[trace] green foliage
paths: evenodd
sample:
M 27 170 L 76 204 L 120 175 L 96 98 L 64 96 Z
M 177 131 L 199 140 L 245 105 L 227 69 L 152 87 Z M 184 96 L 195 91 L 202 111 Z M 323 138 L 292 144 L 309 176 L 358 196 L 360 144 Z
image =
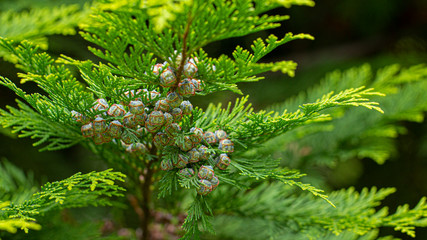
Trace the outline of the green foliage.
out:
M 131 82 L 127 84 L 141 84 L 158 85 L 155 75 L 149 72 L 156 61 L 155 56 L 170 63 L 175 69 L 180 64 L 176 62 L 179 51 L 186 56 L 194 55 L 199 61 L 199 77 L 206 82 L 202 94 L 206 94 L 221 90 L 230 90 L 241 93 L 235 84 L 239 82 L 257 81 L 263 78 L 254 75 L 269 71 L 281 71 L 292 76 L 296 67 L 296 63 L 289 61 L 270 63 L 256 63 L 264 56 L 276 48 L 290 41 L 297 39 L 313 38 L 307 34 L 296 34 L 289 33 L 281 40 L 272 35 L 265 41 L 257 39 L 252 47 L 253 54 L 238 46 L 233 54 L 234 61 L 224 55 L 216 59 L 209 58 L 201 48 L 214 41 L 248 34 L 279 26 L 278 22 L 287 19 L 287 16 L 266 16 L 258 17 L 258 15 L 277 6 L 276 4 L 269 5 L 261 1 L 241 1 L 234 3 L 227 1 L 203 1 L 203 3 L 194 2 L 190 13 L 188 9 L 176 15 L 176 20 L 169 22 L 169 28 L 165 28 L 159 33 L 155 22 L 149 21 L 150 13 L 143 8 L 138 11 L 131 7 L 121 7 L 120 10 L 100 11 L 96 14 L 95 24 L 84 25 L 85 32 L 81 34 L 85 39 L 97 45 L 103 49 L 89 48 L 97 56 L 111 63 L 107 65 L 92 65 L 103 72 L 108 69 L 113 73 L 124 77 Z M 216 65 L 216 71 L 212 71 L 212 65 Z M 85 63 L 85 69 L 89 68 L 89 63 Z M 144 31 L 139 31 L 141 26 Z M 196 15 L 198 21 L 194 20 Z M 185 51 L 181 52 L 184 46 Z
M 75 131 L 71 130 L 63 125 L 36 112 L 32 108 L 18 100 L 17 101 L 20 110 L 8 106 L 9 112 L 2 110 L 0 114 L 4 115 L 1 122 L 4 127 L 14 126 L 13 132 L 20 133 L 18 137 L 26 137 L 30 136 L 33 138 L 41 138 L 32 145 L 37 146 L 44 143 L 48 143 L 40 150 L 56 150 L 69 147 L 81 141 L 82 137 Z M 46 106 L 39 103 L 39 107 L 47 111 Z M 57 119 L 60 115 L 56 115 Z
M 356 89 L 348 89 L 337 94 L 333 95 L 333 92 L 323 96 L 314 103 L 307 103 L 303 105 L 295 112 L 289 113 L 285 110 L 282 114 L 272 111 L 271 112 L 261 111 L 257 113 L 253 113 L 253 109 L 249 106 L 244 106 L 248 98 L 237 99 L 233 109 L 231 109 L 231 103 L 228 104 L 227 109 L 221 109 L 221 105 L 216 106 L 210 105 L 202 118 L 198 120 L 197 125 L 207 128 L 214 126 L 219 126 L 224 129 L 229 130 L 233 130 L 240 143 L 247 145 L 256 145 L 290 130 L 294 128 L 302 125 L 309 121 L 315 121 L 321 119 L 329 118 L 329 115 L 319 114 L 319 112 L 333 107 L 342 106 L 362 106 L 370 109 L 374 109 L 382 113 L 381 108 L 377 107 L 378 103 L 368 101 L 367 97 L 372 96 L 383 96 L 383 94 L 371 91 L 374 89 L 364 89 L 364 87 L 360 87 Z
M 347 70 L 343 72 L 337 71 L 328 74 L 319 85 L 281 104 L 274 106 L 272 110 L 279 111 L 283 109 L 296 109 L 301 102 L 311 101 L 322 95 L 325 90 L 333 88 L 339 90 L 364 85 L 382 90 L 387 96 L 376 99 L 384 110 L 384 114 L 371 114 L 353 109 L 342 109 L 329 112 L 335 119 L 308 125 L 275 139 L 266 146 L 281 146 L 288 143 L 289 148 L 282 153 L 292 160 L 296 167 L 306 161 L 318 164 L 331 166 L 340 161 L 344 161 L 354 158 L 370 158 L 381 164 L 392 156 L 395 150 L 394 139 L 400 133 L 404 133 L 405 129 L 400 124 L 401 120 L 423 122 L 423 114 L 427 109 L 425 102 L 427 96 L 425 92 L 427 76 L 427 69 L 425 65 L 418 65 L 405 69 L 397 65 L 392 65 L 379 70 L 375 75 L 368 64 L 360 67 Z M 309 149 L 309 154 L 300 155 L 303 148 Z M 267 155 L 271 149 L 267 147 L 265 151 Z
M 99 220 L 99 214 L 96 214 L 88 208 L 83 208 L 81 209 L 68 209 L 61 212 L 51 212 L 42 217 L 38 217 L 38 222 L 42 227 L 42 229 L 38 231 L 29 231 L 29 233 L 25 233 L 24 231 L 18 231 L 15 233 L 1 232 L 0 236 L 4 239 L 24 240 L 29 238 L 34 239 L 51 239 L 60 237 L 63 240 L 72 240 L 76 239 L 87 240 L 136 240 L 136 236 L 123 237 L 116 234 L 105 235 L 102 230 L 104 222 Z M 87 217 L 90 213 L 94 217 L 92 218 Z M 102 208 L 98 210 L 107 210 Z
M 36 221 L 36 217 L 50 211 L 59 209 L 92 206 L 111 206 L 115 203 L 104 197 L 119 197 L 124 195 L 120 192 L 126 189 L 115 185 L 115 181 L 124 181 L 125 175 L 117 172 L 112 172 L 111 169 L 100 172 L 93 172 L 85 174 L 78 173 L 66 179 L 56 182 L 48 183 L 41 187 L 41 191 L 34 194 L 27 200 L 20 203 L 15 203 L 11 202 L 8 206 L 3 208 L 0 213 L 1 219 L 14 219 L 18 222 L 23 223 L 30 221 Z M 26 233 L 30 229 L 37 225 L 31 225 L 27 226 L 23 225 L 22 228 Z
M 17 232 L 17 228 L 20 228 L 23 229 L 27 234 L 29 229 L 35 230 L 39 230 L 42 228 L 39 224 L 32 222 L 29 220 L 22 219 L 18 218 L 19 219 L 4 219 L 0 220 L 0 230 L 5 231 L 7 231 L 11 233 L 15 233 Z M 0 202 L 0 212 L 1 210 L 9 205 L 9 202 Z
M 390 214 L 387 207 L 376 209 L 383 199 L 396 190 L 392 188 L 380 189 L 373 188 L 369 190 L 365 188 L 359 193 L 352 188 L 333 192 L 329 195 L 329 199 L 337 205 L 336 209 L 318 199 L 314 200 L 307 194 L 296 194 L 291 188 L 275 183 L 270 184 L 264 183 L 247 192 L 239 192 L 229 188 L 223 189 L 211 199 L 215 215 L 214 226 L 216 226 L 218 236 L 223 238 L 228 237 L 235 239 L 286 239 L 290 236 L 294 239 L 334 239 L 334 234 L 340 239 L 373 239 L 371 235 L 376 236 L 375 229 L 381 227 L 390 227 L 414 237 L 412 230 L 414 226 L 423 227 L 427 224 L 423 217 L 426 213 L 426 206 L 424 197 L 412 210 L 406 205 L 398 207 L 394 214 Z M 400 222 L 391 220 L 399 217 Z M 229 224 L 221 224 L 225 221 Z
M 198 225 L 202 226 L 202 230 L 208 231 L 213 233 L 214 231 L 211 225 L 211 218 L 206 214 L 212 214 L 212 211 L 204 198 L 198 195 L 195 200 L 190 206 L 188 210 L 188 215 L 182 227 L 186 232 L 182 239 L 196 239 L 200 238 L 201 232 Z
M 31 172 L 26 175 L 23 171 L 6 160 L 2 159 L 0 166 L 0 201 L 11 201 L 15 203 L 20 203 L 29 198 L 32 194 L 36 192 L 35 181 L 32 173 Z
M 84 118 L 91 123 L 97 116 L 108 122 L 125 119 L 109 112 L 113 104 L 128 105 L 131 100 L 139 99 L 144 113 L 158 111 L 155 102 L 166 98 L 169 92 L 180 92 L 183 78 L 190 78 L 182 71 L 191 56 L 201 85 L 196 94 L 203 96 L 225 90 L 243 94 L 236 83 L 259 81 L 263 72 L 278 71 L 293 77 L 297 64 L 292 61 L 265 63 L 261 59 L 280 46 L 297 39 L 314 39 L 310 35 L 286 33 L 282 39 L 272 35 L 264 39 L 255 39 L 249 51 L 238 45 L 230 56 L 209 57 L 203 49 L 208 43 L 279 27 L 281 21 L 288 19 L 286 15 L 268 15 L 269 11 L 281 6 L 314 5 L 311 0 L 244 0 L 140 1 L 136 0 L 118 1 L 105 0 L 94 4 L 93 16 L 83 24 L 81 35 L 93 45 L 88 49 L 103 61 L 77 60 L 64 55 L 56 59 L 41 51 L 36 38 L 53 33 L 69 33 L 85 12 L 78 12 L 76 7 L 54 9 L 54 18 L 43 12 L 21 13 L 14 21 L 31 18 L 50 27 L 44 32 L 37 29 L 27 35 L 18 32 L 5 34 L 6 38 L 0 38 L 0 46 L 23 72 L 18 74 L 22 84 L 33 82 L 40 88 L 40 92 L 28 93 L 9 79 L 0 76 L 0 84 L 12 90 L 20 99 L 15 107 L 9 106 L 0 110 L 0 124 L 23 137 L 36 138 L 35 146 L 42 145 L 41 150 L 58 150 L 81 143 L 112 167 L 124 173 L 109 170 L 84 174 L 78 173 L 64 180 L 45 184 L 38 193 L 18 199 L 11 196 L 19 191 L 17 185 L 11 185 L 0 201 L 12 201 L 0 213 L 3 229 L 13 232 L 19 227 L 26 231 L 39 228 L 35 221 L 53 210 L 91 206 L 116 206 L 115 197 L 123 197 L 123 191 L 127 189 L 129 202 L 138 218 L 145 238 L 149 237 L 151 216 L 160 209 L 177 213 L 188 211 L 183 226 L 183 239 L 198 239 L 207 234 L 217 232 L 218 238 L 251 239 L 375 239 L 380 227 L 390 227 L 414 237 L 414 228 L 426 226 L 426 206 L 424 197 L 414 209 L 404 205 L 391 215 L 386 207 L 378 208 L 381 201 L 395 190 L 391 188 L 364 190 L 359 193 L 350 188 L 327 194 L 304 178 L 306 170 L 319 164 L 333 166 L 338 156 L 345 160 L 355 157 L 370 157 L 379 162 L 388 158 L 392 151 L 390 141 L 381 144 L 378 139 L 389 140 L 402 130 L 396 120 L 422 120 L 422 113 L 425 109 L 425 80 L 427 73 L 425 66 L 415 66 L 404 71 L 394 65 L 379 71 L 374 79 L 368 66 L 330 74 L 321 84 L 294 98 L 267 110 L 254 111 L 246 95 L 223 108 L 221 104 L 211 104 L 205 109 L 194 107 L 179 120 L 173 120 L 182 129 L 166 143 L 155 142 L 158 131 L 148 128 L 160 126 L 153 118 L 146 119 L 138 128 L 125 124 L 122 136 L 95 143 L 95 137 L 82 135 Z M 209 131 L 224 130 L 233 146 L 231 151 L 205 140 L 207 158 L 178 166 L 180 156 L 188 157 L 190 152 L 181 146 L 193 135 L 195 127 Z M 290 164 L 284 156 L 283 145 L 298 142 L 302 146 L 309 146 L 311 154 L 305 155 L 307 164 Z M 215 175 L 221 183 L 216 191 L 203 196 L 203 179 L 201 167 L 206 165 L 215 166 Z M 19 170 L 4 163 L 0 169 L 6 176 L 0 185 L 4 190 L 9 182 L 28 182 Z M 176 83 L 166 88 L 158 75 L 168 68 L 176 78 Z M 219 168 L 217 156 L 225 152 L 232 158 L 228 168 Z M 95 101 L 100 98 L 109 106 L 104 109 L 94 108 Z M 179 172 L 183 167 L 192 167 L 193 174 L 189 176 Z M 333 137 L 322 135 L 326 126 L 336 132 Z M 359 106 L 379 112 L 357 111 L 349 110 Z M 125 175 L 129 178 L 124 187 L 116 186 L 116 181 L 124 181 Z M 154 72 L 154 64 L 164 62 L 158 73 Z M 338 122 L 344 114 L 352 119 L 342 123 Z M 160 164 L 168 161 L 173 165 L 169 170 Z M 200 142 L 191 142 L 190 148 L 196 148 Z M 106 134 L 106 128 L 99 130 L 98 135 Z M 102 239 L 97 231 L 93 237 Z M 130 140 L 123 138 L 128 133 Z
M 89 10 L 87 6 L 83 9 L 79 4 L 71 4 L 70 5 L 66 5 L 51 7 L 37 7 L 22 11 L 15 10 L 11 10 L 0 12 L 0 22 L 2 23 L 0 27 L 0 37 L 5 37 L 18 41 L 27 40 L 37 44 L 46 50 L 47 46 L 47 40 L 46 36 L 56 34 L 70 35 L 76 33 L 75 28 L 77 24 L 87 17 Z M 4 49 L 0 48 L 0 56 L 8 60 L 15 61 L 15 59 L 11 58 Z
M 5 0 L 1 1 L 0 6 L 2 11 L 12 10 L 18 12 L 22 11 L 26 9 L 34 9 L 42 7 L 53 7 L 63 5 L 72 4 L 77 4 L 82 5 L 87 2 L 89 2 L 90 1 L 82 0 L 41 0 L 37 1 L 27 0 Z
M 38 145 L 49 142 L 42 150 L 52 150 L 64 148 L 71 146 L 82 140 L 82 136 L 75 129 L 71 128 L 70 110 L 67 108 L 76 109 L 86 109 L 91 103 L 92 94 L 83 92 L 85 88 L 71 73 L 70 70 L 60 65 L 52 65 L 53 59 L 45 53 L 37 53 L 38 48 L 25 41 L 15 49 L 13 46 L 14 42 L 10 40 L 0 39 L 0 45 L 5 49 L 9 50 L 11 55 L 15 56 L 21 64 L 20 68 L 26 70 L 28 74 L 20 74 L 23 82 L 30 81 L 36 82 L 49 96 L 43 95 L 38 93 L 28 94 L 18 87 L 13 82 L 6 78 L 0 76 L 0 84 L 12 89 L 15 93 L 26 101 L 30 106 L 18 100 L 19 110 L 13 107 L 9 107 L 9 112 L 1 110 L 0 114 L 3 116 L 0 121 L 4 128 L 14 126 L 14 132 L 20 132 L 21 137 L 31 136 L 33 138 L 40 138 L 40 140 L 33 145 Z

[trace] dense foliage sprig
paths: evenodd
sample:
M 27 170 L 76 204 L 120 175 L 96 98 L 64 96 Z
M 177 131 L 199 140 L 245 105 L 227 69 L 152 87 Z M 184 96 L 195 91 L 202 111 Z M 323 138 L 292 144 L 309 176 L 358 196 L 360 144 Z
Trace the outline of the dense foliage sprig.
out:
M 89 11 L 87 6 L 83 8 L 83 7 L 77 4 L 67 5 L 60 5 L 52 7 L 35 7 L 30 10 L 26 10 L 20 11 L 19 7 L 25 8 L 32 4 L 19 3 L 19 1 L 14 2 L 16 10 L 2 11 L 0 13 L 0 22 L 2 23 L 0 27 L 0 37 L 7 37 L 11 39 L 19 41 L 26 40 L 37 44 L 46 50 L 47 46 L 47 36 L 55 34 L 59 34 L 68 35 L 76 33 L 75 28 L 79 22 L 86 18 Z M 7 59 L 5 60 L 16 61 L 4 49 L 0 48 L 0 57 Z M 3 5 L 7 5 L 7 3 L 2 3 Z
M 102 197 L 110 197 L 114 196 L 118 197 L 123 196 L 122 192 L 124 188 L 115 185 L 115 181 L 124 181 L 125 175 L 117 172 L 112 172 L 111 169 L 101 172 L 93 172 L 85 174 L 78 173 L 66 179 L 56 182 L 48 183 L 41 187 L 41 191 L 34 194 L 27 200 L 16 204 L 12 202 L 1 210 L 0 215 L 2 219 L 15 219 L 19 222 L 35 221 L 36 216 L 52 210 L 66 208 L 91 206 L 110 206 L 114 204 L 111 200 Z M 28 226 L 23 225 L 22 227 L 27 233 L 30 228 L 37 228 L 38 224 L 28 224 Z
M 212 104 L 204 110 L 193 106 L 190 100 L 193 95 L 205 96 L 218 91 L 227 90 L 242 94 L 236 83 L 258 81 L 262 79 L 259 75 L 268 71 L 279 71 L 293 77 L 297 65 L 292 61 L 260 63 L 262 58 L 280 46 L 296 39 L 313 39 L 310 35 L 288 33 L 282 38 L 271 35 L 265 39 L 255 39 L 249 51 L 237 46 L 230 57 L 222 55 L 217 58 L 210 57 L 203 49 L 209 43 L 277 27 L 289 16 L 273 16 L 266 13 L 279 6 L 314 5 L 308 0 L 268 1 L 255 0 L 161 1 L 104 1 L 94 4 L 93 16 L 82 28 L 81 36 L 94 45 L 88 49 L 103 61 L 79 60 L 63 55 L 56 59 L 43 51 L 35 43 L 0 38 L 0 46 L 23 72 L 19 74 L 22 83 L 35 82 L 43 93 L 27 93 L 11 80 L 0 76 L 0 84 L 14 91 L 21 99 L 16 106 L 0 111 L 0 125 L 11 128 L 22 137 L 38 138 L 34 145 L 44 145 L 41 150 L 57 150 L 81 143 L 121 173 L 110 170 L 75 175 L 65 180 L 45 184 L 41 191 L 18 203 L 12 203 L 1 211 L 2 218 L 22 219 L 24 231 L 39 225 L 24 226 L 29 221 L 36 221 L 41 214 L 50 210 L 95 205 L 112 205 L 113 201 L 107 197 L 120 197 L 124 188 L 115 185 L 115 181 L 124 181 L 125 173 L 129 180 L 125 184 L 130 204 L 139 218 L 143 239 L 148 239 L 153 212 L 161 208 L 162 201 L 185 199 L 183 206 L 173 205 L 180 211 L 187 207 L 187 216 L 183 224 L 183 239 L 198 239 L 205 230 L 212 233 L 217 229 L 221 236 L 240 238 L 232 233 L 246 224 L 251 226 L 244 239 L 265 239 L 279 236 L 325 238 L 331 234 L 349 234 L 375 236 L 378 227 L 389 226 L 415 237 L 413 227 L 424 226 L 426 206 L 423 198 L 413 210 L 403 206 L 394 214 L 388 215 L 385 208 L 375 211 L 380 201 L 394 190 L 363 190 L 360 194 L 351 189 L 334 192 L 328 197 L 323 191 L 304 181 L 302 171 L 285 167 L 281 158 L 277 156 L 277 139 L 299 129 L 304 133 L 317 131 L 306 129 L 338 116 L 337 111 L 360 106 L 383 113 L 376 100 L 383 96 L 382 89 L 389 93 L 400 84 L 424 77 L 426 71 L 422 66 L 397 75 L 393 69 L 381 73 L 377 83 L 371 83 L 362 77 L 370 75 L 363 71 L 344 75 L 355 85 L 346 85 L 340 74 L 332 75 L 325 85 L 293 100 L 296 108 L 288 108 L 288 102 L 269 111 L 254 111 L 245 96 L 224 107 Z M 222 227 L 215 224 L 225 219 L 233 224 Z M 159 207 L 152 202 L 158 196 Z M 331 88 L 330 82 L 338 85 Z

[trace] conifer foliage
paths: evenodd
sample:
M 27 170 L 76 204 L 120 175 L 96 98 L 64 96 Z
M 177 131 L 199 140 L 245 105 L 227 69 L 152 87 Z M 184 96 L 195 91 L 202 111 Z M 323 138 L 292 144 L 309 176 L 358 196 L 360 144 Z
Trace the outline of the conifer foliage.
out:
M 191 97 L 197 95 L 208 97 L 212 93 L 226 90 L 242 94 L 236 83 L 258 81 L 264 79 L 258 75 L 270 71 L 279 71 L 293 77 L 297 64 L 290 60 L 270 63 L 258 62 L 266 55 L 287 42 L 299 39 L 313 39 L 310 35 L 288 33 L 282 38 L 271 35 L 264 39 L 256 39 L 249 50 L 238 46 L 230 56 L 211 57 L 202 49 L 209 43 L 278 27 L 288 16 L 266 14 L 269 10 L 296 5 L 314 5 L 311 0 L 287 0 L 283 1 L 251 0 L 119 1 L 105 0 L 93 3 L 91 18 L 80 22 L 82 37 L 91 43 L 90 51 L 103 60 L 97 63 L 90 60 L 79 60 L 63 55 L 57 59 L 44 52 L 33 42 L 0 38 L 0 48 L 16 61 L 22 83 L 32 81 L 40 87 L 41 92 L 27 93 L 11 80 L 0 76 L 0 84 L 14 91 L 19 98 L 16 106 L 0 110 L 0 125 L 11 128 L 21 137 L 30 137 L 38 140 L 33 144 L 43 150 L 60 150 L 80 143 L 102 158 L 113 169 L 85 174 L 78 173 L 62 181 L 47 183 L 38 192 L 27 194 L 20 202 L 6 196 L 0 199 L 0 229 L 14 233 L 18 227 L 31 234 L 31 229 L 41 231 L 39 221 L 45 213 L 58 209 L 92 206 L 132 206 L 140 222 L 141 239 L 151 239 L 155 213 L 159 211 L 187 212 L 181 230 L 175 233 L 185 239 L 198 239 L 203 235 L 217 233 L 218 238 L 243 239 L 331 239 L 333 235 L 346 236 L 351 240 L 363 235 L 370 239 L 376 238 L 379 227 L 390 227 L 414 237 L 414 227 L 426 225 L 427 206 L 424 199 L 413 209 L 403 206 L 389 216 L 387 209 L 375 210 L 383 198 L 392 193 L 395 189 L 365 189 L 360 194 L 351 189 L 334 192 L 329 197 L 321 190 L 301 179 L 304 175 L 300 170 L 287 168 L 271 154 L 277 151 L 272 140 L 286 135 L 292 130 L 329 120 L 335 116 L 329 109 L 360 106 L 375 111 L 368 114 L 384 113 L 377 102 L 369 99 L 385 97 L 380 88 L 374 89 L 363 84 L 336 89 L 328 88 L 310 102 L 300 102 L 298 108 L 291 111 L 281 108 L 271 111 L 255 111 L 248 102 L 248 96 L 244 96 L 223 108 L 221 104 L 211 104 L 205 110 L 193 105 Z M 123 197 L 125 190 L 129 200 Z
M 76 3 L 66 5 L 64 4 L 60 5 L 62 1 L 47 1 L 43 3 L 21 0 L 11 1 L 5 0 L 0 3 L 0 36 L 19 41 L 26 40 L 36 43 L 44 49 L 47 48 L 47 36 L 55 34 L 72 35 L 76 34 L 76 27 L 79 22 L 84 21 L 88 14 L 88 5 L 84 7 Z M 0 56 L 8 60 L 13 61 L 13 57 L 1 48 Z

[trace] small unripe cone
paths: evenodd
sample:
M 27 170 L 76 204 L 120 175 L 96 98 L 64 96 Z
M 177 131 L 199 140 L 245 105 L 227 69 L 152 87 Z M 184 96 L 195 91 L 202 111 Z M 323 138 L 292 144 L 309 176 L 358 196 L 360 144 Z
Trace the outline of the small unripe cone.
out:
M 136 97 L 135 100 L 142 101 L 142 97 L 144 94 L 144 90 L 145 90 L 146 93 L 148 91 L 145 89 L 138 89 L 138 91 L 137 89 L 134 96 Z
M 188 151 L 193 148 L 193 144 L 192 142 L 188 136 L 185 136 L 182 141 L 178 143 L 178 147 L 183 151 Z
M 174 73 L 170 67 L 166 67 L 168 68 L 164 69 L 160 75 L 160 84 L 161 86 L 166 88 L 167 87 L 172 87 L 176 84 L 177 80 L 177 79 Z
M 162 126 L 165 122 L 165 118 L 163 112 L 159 111 L 152 111 L 148 116 L 147 122 L 151 125 L 158 126 Z
M 134 99 L 135 95 L 135 91 L 133 90 L 128 91 L 124 92 L 125 97 L 130 100 Z
M 188 101 L 183 101 L 180 106 L 180 107 L 182 110 L 184 115 L 188 115 L 191 114 L 191 113 L 193 109 L 193 105 Z
M 135 101 L 131 101 L 129 104 L 129 110 L 131 113 L 136 115 L 137 114 L 143 114 L 145 109 L 145 107 L 142 101 L 136 100 Z
M 212 191 L 212 183 L 209 181 L 204 179 L 200 179 L 202 180 L 199 180 L 199 184 L 200 184 L 199 188 L 197 189 L 197 193 L 203 196 L 207 195 L 208 194 Z
M 156 75 L 158 76 L 160 72 L 164 67 L 164 65 L 160 63 L 156 64 L 155 64 L 152 69 L 152 72 Z
M 91 123 L 90 123 L 83 125 L 81 128 L 81 130 L 83 137 L 91 137 L 93 136 L 95 132 L 94 133 L 93 124 Z
M 172 115 L 170 113 L 166 112 L 164 114 L 165 119 L 165 123 L 164 126 L 169 126 L 173 123 L 174 119 Z
M 71 115 L 74 121 L 78 122 L 82 122 L 83 115 L 80 113 L 76 111 L 72 110 L 71 113 Z
M 123 116 L 126 112 L 124 108 L 121 104 L 114 104 L 108 109 L 107 114 L 114 117 L 116 117 Z
M 200 159 L 203 160 L 208 160 L 208 159 L 210 155 L 210 154 L 207 150 L 209 149 L 206 146 L 202 145 L 201 145 L 198 150 L 198 151 L 200 154 Z
M 137 125 L 134 119 L 134 117 L 135 115 L 129 112 L 127 112 L 122 119 L 122 121 L 126 127 L 131 128 L 137 127 L 135 126 Z
M 93 137 L 93 140 L 96 145 L 99 145 L 104 143 L 103 135 L 100 133 L 95 133 Z
M 170 126 L 166 127 L 165 131 L 168 136 L 171 137 L 175 137 L 180 131 L 181 133 L 181 127 L 176 123 L 172 123 Z
M 174 165 L 174 167 L 179 168 L 184 168 L 188 163 L 188 157 L 182 154 L 179 154 L 177 160 L 177 161 Z
M 175 60 L 173 61 L 172 57 L 167 58 L 169 59 L 169 63 L 170 62 L 174 65 L 172 66 L 176 68 L 180 65 L 182 58 L 182 54 L 177 52 L 177 50 L 174 50 Z
M 114 138 L 120 138 L 123 126 L 119 121 L 115 120 L 111 122 L 110 123 L 108 127 L 108 131 L 109 135 L 113 137 Z
M 163 126 L 156 125 L 152 125 L 148 123 L 150 122 L 146 121 L 145 124 L 145 128 L 146 128 L 148 132 L 153 133 L 158 132 L 162 127 Z
M 200 158 L 200 154 L 197 149 L 194 148 L 192 149 L 188 152 L 189 160 L 190 163 L 194 163 L 198 162 Z
M 105 133 L 107 130 L 106 120 L 100 117 L 97 117 L 93 122 L 93 128 L 95 133 Z
M 92 108 L 93 111 L 100 111 L 107 110 L 109 107 L 108 102 L 104 99 L 100 98 L 102 99 L 98 99 L 93 103 L 94 105 Z
M 231 140 L 227 139 L 222 139 L 224 140 L 220 140 L 218 148 L 222 151 L 226 152 L 231 153 L 234 151 L 234 144 Z
M 155 104 L 155 108 L 153 108 L 157 111 L 168 112 L 170 110 L 170 106 L 165 99 L 162 99 L 158 100 Z
M 129 147 L 125 150 L 132 153 L 144 153 L 148 151 L 146 146 L 143 144 L 139 142 L 135 143 L 130 144 Z
M 165 171 L 172 170 L 173 168 L 172 160 L 168 159 L 163 159 L 161 162 L 161 166 L 160 166 L 163 171 Z
M 194 77 L 196 74 L 198 70 L 198 69 L 194 61 L 195 60 L 190 59 L 184 66 L 183 73 L 185 76 L 190 77 Z
M 121 134 L 121 139 L 125 144 L 129 144 L 133 143 L 134 136 L 131 132 L 127 131 L 123 131 L 122 136 Z
M 193 84 L 195 88 L 195 90 L 199 92 L 203 90 L 202 85 L 202 81 L 198 79 L 191 79 L 191 81 Z
M 190 177 L 194 176 L 195 173 L 193 169 L 191 168 L 184 168 L 182 169 L 178 172 L 186 177 L 190 178 Z
M 217 159 L 217 163 L 216 165 L 219 169 L 224 170 L 228 167 L 230 163 L 230 158 L 226 155 L 228 154 L 222 153 L 224 154 L 220 154 L 220 155 Z
M 164 133 L 163 132 L 159 132 L 154 136 L 153 141 L 154 145 L 159 149 L 163 148 L 163 147 L 167 146 L 170 140 L 168 136 Z
M 147 129 L 144 127 L 139 127 L 136 129 L 137 135 L 138 138 L 142 138 L 144 136 L 148 133 Z
M 178 86 L 177 91 L 180 95 L 184 97 L 193 96 L 195 95 L 195 91 L 196 91 L 195 87 L 191 81 L 192 80 L 187 78 L 183 80 L 178 84 Z
M 161 94 L 155 90 L 153 90 L 149 92 L 148 99 L 146 100 L 151 101 L 157 99 L 159 97 L 160 97 Z
M 180 122 L 182 118 L 183 114 L 182 109 L 178 108 L 175 108 L 171 110 L 171 115 L 173 116 L 174 120 L 174 122 Z
M 212 191 L 214 191 L 216 189 L 219 184 L 219 180 L 217 176 L 213 176 L 213 177 L 210 181 L 212 185 Z
M 212 132 L 208 131 L 204 133 L 204 139 L 207 143 L 212 144 L 216 143 L 217 141 L 215 134 Z
M 217 130 L 216 132 L 215 130 L 215 135 L 218 141 L 222 140 L 227 138 L 227 133 L 223 130 Z
M 190 129 L 190 131 L 191 135 L 189 136 L 191 140 L 194 144 L 196 144 L 200 143 L 203 139 L 203 130 L 200 128 L 198 128 L 194 127 Z
M 171 108 L 175 108 L 179 107 L 181 103 L 183 100 L 182 96 L 180 95 L 176 92 L 169 92 L 166 98 L 166 102 L 168 103 Z
M 212 166 L 206 165 L 202 165 L 199 170 L 198 176 L 200 179 L 204 179 L 211 180 L 214 175 L 214 172 Z
M 102 135 L 103 143 L 107 143 L 112 141 L 113 139 L 113 137 L 109 134 L 106 132 L 107 133 L 102 133 Z
M 138 114 L 134 115 L 133 120 L 134 120 L 136 125 L 144 125 L 147 118 L 147 114 L 145 113 L 141 113 L 143 114 Z

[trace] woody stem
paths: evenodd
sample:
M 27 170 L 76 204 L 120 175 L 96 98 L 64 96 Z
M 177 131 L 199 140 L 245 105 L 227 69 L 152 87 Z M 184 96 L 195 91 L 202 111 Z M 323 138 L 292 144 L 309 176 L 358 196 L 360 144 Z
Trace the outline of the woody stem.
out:
M 155 162 L 154 158 L 147 161 L 146 170 L 143 175 L 144 179 L 143 183 L 141 185 L 142 198 L 141 207 L 143 214 L 140 222 L 140 226 L 142 230 L 142 240 L 147 240 L 151 238 L 151 233 L 149 229 L 150 224 L 152 219 L 151 210 L 150 212 L 151 202 L 152 186 L 153 180 L 153 176 L 156 170 L 151 166 Z M 150 150 L 150 155 L 156 155 L 157 150 L 154 146 Z
M 142 206 L 141 206 L 143 213 L 141 221 L 142 235 L 142 240 L 146 240 L 150 239 L 151 234 L 150 233 L 149 226 L 152 217 L 150 212 L 151 194 L 151 189 L 152 179 L 154 171 L 150 167 L 152 162 L 151 160 L 147 166 L 147 172 L 144 177 L 144 182 L 142 185 Z
M 191 24 L 192 20 L 192 17 L 189 15 L 186 27 L 185 28 L 184 33 L 182 37 L 182 44 L 181 59 L 180 63 L 178 67 L 177 76 L 177 82 L 173 89 L 174 91 L 178 86 L 178 85 L 181 80 L 182 74 L 187 56 L 187 42 Z

